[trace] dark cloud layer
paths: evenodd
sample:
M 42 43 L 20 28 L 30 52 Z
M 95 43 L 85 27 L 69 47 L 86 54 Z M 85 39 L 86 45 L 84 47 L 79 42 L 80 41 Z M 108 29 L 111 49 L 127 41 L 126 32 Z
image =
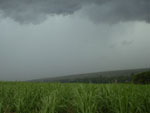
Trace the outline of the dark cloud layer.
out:
M 12 19 L 21 23 L 37 23 L 41 22 L 46 19 L 47 15 L 67 15 L 72 14 L 77 11 L 84 8 L 87 10 L 83 13 L 89 14 L 87 15 L 93 20 L 99 22 L 104 22 L 113 23 L 128 21 L 144 21 L 149 22 L 150 20 L 150 1 L 148 0 L 0 0 L 0 13 L 3 17 L 7 17 L 12 18 Z

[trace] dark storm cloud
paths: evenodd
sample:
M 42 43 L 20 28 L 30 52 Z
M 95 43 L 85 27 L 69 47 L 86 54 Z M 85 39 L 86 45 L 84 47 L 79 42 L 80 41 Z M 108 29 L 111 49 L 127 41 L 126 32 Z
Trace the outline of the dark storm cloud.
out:
M 88 6 L 91 8 L 85 8 L 87 13 L 91 19 L 97 22 L 103 22 L 114 23 L 130 21 L 141 21 L 150 22 L 150 1 L 148 0 L 110 0 L 102 4 L 96 4 L 92 6 Z
M 121 21 L 144 21 L 149 22 L 150 20 L 150 1 L 148 0 L 0 0 L 0 11 L 4 18 L 5 17 L 9 17 L 21 23 L 38 23 L 46 19 L 47 15 L 67 15 L 72 14 L 77 11 L 81 9 L 87 9 L 86 13 L 87 11 L 88 16 L 93 20 L 99 22 L 104 22 L 115 23 Z

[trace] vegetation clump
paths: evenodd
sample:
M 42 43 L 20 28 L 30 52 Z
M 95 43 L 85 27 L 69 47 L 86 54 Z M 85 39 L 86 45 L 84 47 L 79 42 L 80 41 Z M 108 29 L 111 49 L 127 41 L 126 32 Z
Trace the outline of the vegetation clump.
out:
M 133 79 L 133 83 L 138 84 L 150 84 L 150 71 L 146 71 L 148 72 L 144 72 L 134 75 Z

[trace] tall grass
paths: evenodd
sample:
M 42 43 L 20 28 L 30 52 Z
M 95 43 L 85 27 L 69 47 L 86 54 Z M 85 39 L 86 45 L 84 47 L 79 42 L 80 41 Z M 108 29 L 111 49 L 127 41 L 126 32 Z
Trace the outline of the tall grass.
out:
M 143 85 L 123 84 L 72 84 L 50 83 L 36 83 L 14 82 L 0 82 L 0 113 L 150 113 L 150 85 Z

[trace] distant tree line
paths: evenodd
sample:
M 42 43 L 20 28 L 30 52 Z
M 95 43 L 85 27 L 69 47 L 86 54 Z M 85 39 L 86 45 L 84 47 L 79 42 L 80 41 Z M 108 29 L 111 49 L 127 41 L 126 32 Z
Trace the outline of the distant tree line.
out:
M 55 82 L 70 83 L 128 83 L 143 84 L 150 84 L 150 71 L 146 71 L 148 72 L 144 72 L 136 74 L 132 73 L 131 75 L 124 75 L 120 76 L 122 75 L 118 76 L 120 75 L 114 76 L 105 76 L 101 75 L 94 77 L 76 78 L 70 79 L 68 78 L 60 80 L 48 81 L 50 80 L 42 80 L 42 81 L 40 80 L 39 82 Z
M 144 72 L 137 74 L 133 77 L 133 83 L 138 84 L 150 84 L 150 71 L 146 72 Z
M 150 84 L 150 71 L 146 72 L 144 72 L 136 74 L 132 73 L 131 75 L 125 76 L 104 76 L 100 75 L 97 77 L 81 78 L 71 80 L 69 79 L 61 80 L 57 82 L 72 83 L 128 83 L 143 84 Z
M 128 83 L 132 81 L 132 75 L 128 76 L 103 76 L 101 75 L 97 77 L 82 78 L 80 78 L 72 80 L 67 79 L 63 80 L 58 81 L 60 82 L 69 83 L 78 83 L 76 82 L 81 83 Z

